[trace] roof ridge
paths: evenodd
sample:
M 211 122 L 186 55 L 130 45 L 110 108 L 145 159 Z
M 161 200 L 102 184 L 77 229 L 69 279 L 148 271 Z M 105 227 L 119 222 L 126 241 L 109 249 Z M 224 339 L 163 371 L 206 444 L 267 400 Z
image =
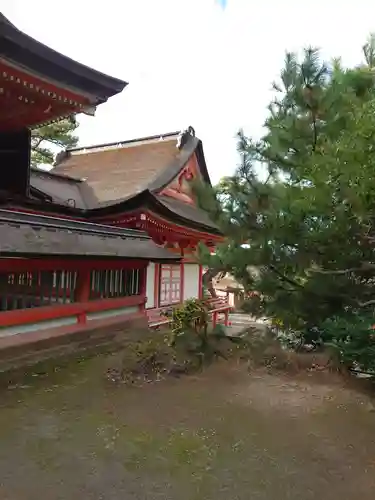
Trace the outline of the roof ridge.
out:
M 116 141 L 108 143 L 94 144 L 88 146 L 84 146 L 69 148 L 65 150 L 68 153 L 79 151 L 95 149 L 108 148 L 116 146 L 121 147 L 122 145 L 126 145 L 135 143 L 140 142 L 145 142 L 159 139 L 163 140 L 166 138 L 171 138 L 176 136 L 178 137 L 181 132 L 179 131 L 170 132 L 166 133 L 153 135 L 137 138 L 130 139 L 121 141 Z

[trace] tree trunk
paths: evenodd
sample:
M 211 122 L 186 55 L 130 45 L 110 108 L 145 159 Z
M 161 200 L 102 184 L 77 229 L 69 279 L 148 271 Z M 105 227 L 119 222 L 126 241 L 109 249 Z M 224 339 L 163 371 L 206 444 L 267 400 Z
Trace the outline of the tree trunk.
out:
M 217 294 L 213 284 L 213 280 L 218 274 L 223 272 L 222 270 L 214 268 L 208 268 L 208 270 L 203 274 L 202 279 L 203 284 L 205 285 L 210 294 L 212 298 L 217 298 Z

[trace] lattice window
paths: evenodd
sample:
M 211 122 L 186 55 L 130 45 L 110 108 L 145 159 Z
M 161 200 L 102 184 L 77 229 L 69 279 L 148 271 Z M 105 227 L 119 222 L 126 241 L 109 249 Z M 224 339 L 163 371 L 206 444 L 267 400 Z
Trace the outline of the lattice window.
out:
M 160 268 L 160 306 L 163 306 L 178 303 L 181 301 L 181 269 L 180 265 L 161 265 Z
M 29 308 L 68 303 L 74 302 L 75 290 L 77 282 L 77 271 L 51 270 L 49 271 L 43 271 L 0 273 L 0 310 L 4 311 Z
M 117 269 L 115 270 L 95 270 L 91 271 L 90 284 L 90 300 L 95 300 L 99 298 L 110 298 L 131 296 L 140 294 L 140 269 Z

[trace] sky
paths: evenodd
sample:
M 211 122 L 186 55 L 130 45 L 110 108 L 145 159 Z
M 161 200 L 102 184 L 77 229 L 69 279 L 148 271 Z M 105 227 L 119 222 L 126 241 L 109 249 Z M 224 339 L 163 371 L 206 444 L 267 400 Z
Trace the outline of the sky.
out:
M 341 56 L 345 65 L 355 65 L 362 61 L 361 48 L 370 32 L 375 31 L 375 3 L 371 0 L 316 0 L 310 3 L 296 0 L 108 0 L 101 2 L 70 0 L 55 2 L 49 0 L 0 0 L 0 11 L 18 28 L 56 50 L 91 67 L 130 82 L 124 91 L 99 107 L 95 118 L 82 116 L 78 133 L 81 145 L 119 141 L 180 130 L 192 125 L 203 144 L 208 168 L 213 182 L 233 172 L 238 162 L 235 135 L 241 127 L 254 138 L 262 135 L 262 125 L 267 115 L 266 107 L 272 98 L 271 84 L 278 76 L 287 50 L 298 50 L 309 45 L 320 47 L 325 58 Z

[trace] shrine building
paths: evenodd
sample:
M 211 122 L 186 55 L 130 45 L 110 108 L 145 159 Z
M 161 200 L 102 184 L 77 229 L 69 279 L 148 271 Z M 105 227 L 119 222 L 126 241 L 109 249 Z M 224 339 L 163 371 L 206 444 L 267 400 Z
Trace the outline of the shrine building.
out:
M 196 180 L 210 183 L 201 141 L 195 135 L 194 129 L 114 143 L 69 149 L 59 154 L 54 168 L 50 171 L 30 167 L 32 130 L 79 113 L 94 114 L 96 107 L 122 91 L 127 83 L 89 68 L 47 47 L 20 31 L 0 13 L 0 161 L 3 173 L 0 184 L 0 358 L 11 357 L 15 348 L 38 345 L 39 350 L 51 348 L 51 338 L 61 346 L 79 345 L 94 334 L 97 343 L 104 343 L 127 325 L 146 325 L 151 312 L 178 304 L 189 298 L 202 296 L 202 266 L 195 260 L 197 245 L 201 242 L 212 248 L 223 239 L 220 230 L 196 204 L 192 186 Z
M 193 183 L 198 180 L 210 183 L 201 141 L 195 136 L 193 128 L 189 127 L 186 131 L 142 138 L 114 144 L 98 145 L 86 148 L 75 148 L 67 151 L 58 158 L 58 162 L 52 173 L 78 178 L 91 193 L 84 202 L 89 208 L 80 211 L 90 222 L 101 223 L 145 231 L 159 247 L 166 248 L 171 254 L 182 257 L 180 263 L 169 264 L 149 263 L 147 270 L 147 308 L 161 307 L 180 303 L 189 298 L 199 298 L 202 294 L 202 267 L 195 259 L 197 247 L 200 242 L 212 248 L 223 239 L 220 231 L 204 211 L 197 207 L 193 191 Z M 54 197 L 54 193 L 50 191 L 49 195 Z M 55 188 L 55 197 L 59 190 Z

